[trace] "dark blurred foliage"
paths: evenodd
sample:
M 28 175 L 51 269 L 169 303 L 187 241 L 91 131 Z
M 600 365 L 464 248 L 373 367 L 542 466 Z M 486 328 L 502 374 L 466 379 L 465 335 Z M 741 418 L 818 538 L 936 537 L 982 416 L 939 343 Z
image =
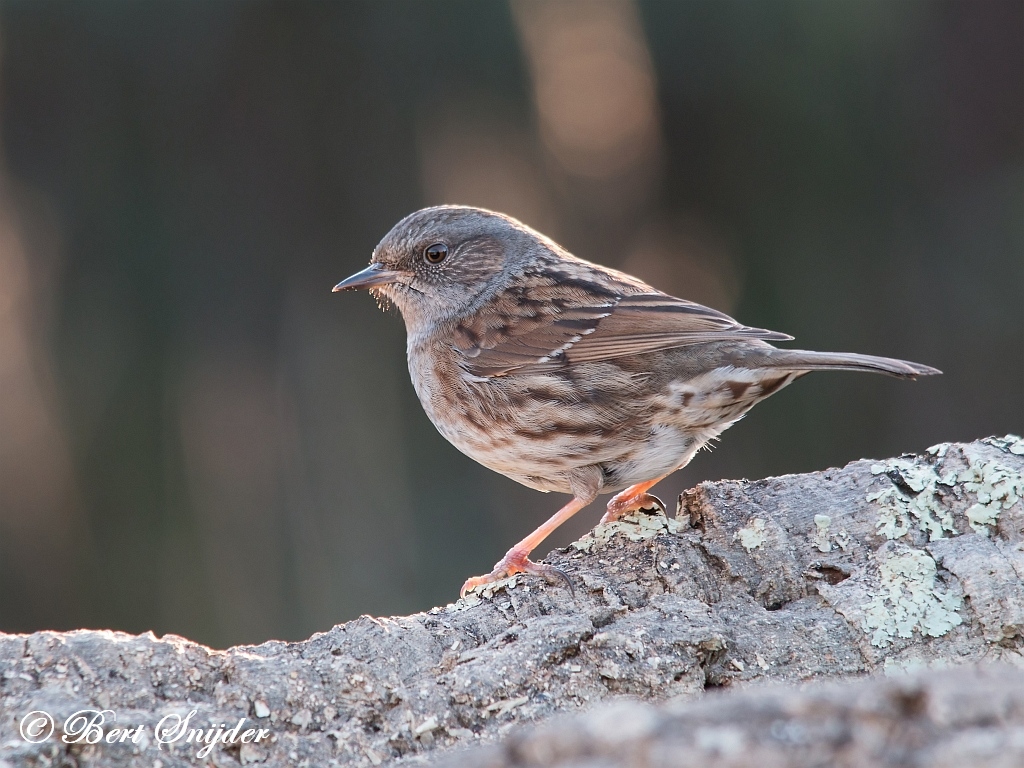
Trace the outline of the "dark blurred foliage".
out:
M 178 633 L 216 645 L 300 637 L 363 613 L 406 613 L 451 600 L 465 577 L 482 572 L 562 503 L 479 468 L 438 436 L 421 411 L 407 378 L 402 321 L 379 312 L 367 295 L 331 295 L 333 284 L 365 264 L 375 243 L 399 217 L 428 203 L 457 202 L 504 209 L 552 235 L 583 257 L 635 272 L 667 290 L 723 308 L 749 324 L 791 332 L 801 347 L 886 354 L 937 365 L 946 375 L 914 383 L 852 374 L 812 375 L 768 401 L 659 489 L 666 500 L 699 480 L 803 471 L 1024 428 L 1024 3 L 1014 2 L 596 2 L 539 5 L 465 2 L 109 3 L 8 2 L 0 5 L 3 181 L 0 185 L 0 630 L 87 627 Z M 562 546 L 597 521 L 597 504 L 551 539 Z

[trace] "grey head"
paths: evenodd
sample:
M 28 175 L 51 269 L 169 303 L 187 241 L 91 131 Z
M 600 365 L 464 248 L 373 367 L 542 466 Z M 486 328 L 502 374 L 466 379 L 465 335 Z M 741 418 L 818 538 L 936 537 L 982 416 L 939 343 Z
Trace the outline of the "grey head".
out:
M 564 257 L 562 249 L 547 238 L 505 214 L 467 206 L 437 206 L 418 210 L 399 221 L 374 249 L 369 267 L 339 283 L 333 291 L 368 289 L 394 303 L 401 312 L 410 333 L 453 319 L 473 311 L 499 292 L 532 260 L 557 253 Z

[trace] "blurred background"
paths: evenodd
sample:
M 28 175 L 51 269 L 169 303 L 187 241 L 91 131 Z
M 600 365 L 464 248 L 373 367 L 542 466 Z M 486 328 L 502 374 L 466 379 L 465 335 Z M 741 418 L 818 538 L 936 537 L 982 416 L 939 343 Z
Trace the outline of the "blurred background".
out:
M 1024 2 L 631 2 L 387 2 L 2 2 L 0 14 L 0 631 L 95 627 L 178 633 L 216 646 L 303 637 L 359 615 L 408 613 L 452 601 L 465 577 L 488 571 L 505 550 L 564 503 L 485 470 L 449 446 L 425 419 L 407 377 L 403 322 L 364 295 L 332 295 L 331 286 L 366 264 L 373 246 L 401 216 L 428 203 L 465 203 L 503 210 L 554 237 L 580 256 L 635 273 L 664 290 L 726 310 L 748 324 L 792 333 L 801 347 L 892 355 L 938 366 L 946 375 L 913 383 L 857 374 L 813 374 L 759 406 L 720 443 L 655 490 L 667 501 L 701 480 L 799 472 L 926 448 L 935 443 L 1024 430 Z M 604 504 L 595 504 L 549 541 L 562 547 L 596 522 Z

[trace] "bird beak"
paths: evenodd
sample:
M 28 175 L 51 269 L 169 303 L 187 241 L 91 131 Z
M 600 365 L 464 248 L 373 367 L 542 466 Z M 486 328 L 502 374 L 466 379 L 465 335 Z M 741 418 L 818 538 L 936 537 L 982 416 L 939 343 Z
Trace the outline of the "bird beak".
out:
M 396 282 L 401 274 L 400 272 L 386 269 L 379 263 L 373 263 L 368 267 L 344 280 L 333 288 L 333 292 L 371 288 L 377 286 Z

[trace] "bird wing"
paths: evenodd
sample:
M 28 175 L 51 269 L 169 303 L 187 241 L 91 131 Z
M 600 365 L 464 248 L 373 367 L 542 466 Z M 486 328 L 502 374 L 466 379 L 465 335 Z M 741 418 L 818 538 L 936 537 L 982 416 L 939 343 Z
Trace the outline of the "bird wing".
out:
M 725 314 L 695 303 L 673 297 L 640 284 L 622 286 L 627 292 L 599 282 L 590 283 L 578 280 L 535 282 L 509 289 L 487 306 L 455 324 L 454 347 L 462 355 L 461 366 L 472 375 L 483 377 L 554 370 L 575 363 L 589 363 L 712 341 L 752 339 L 779 341 L 793 338 L 785 334 L 744 326 Z

